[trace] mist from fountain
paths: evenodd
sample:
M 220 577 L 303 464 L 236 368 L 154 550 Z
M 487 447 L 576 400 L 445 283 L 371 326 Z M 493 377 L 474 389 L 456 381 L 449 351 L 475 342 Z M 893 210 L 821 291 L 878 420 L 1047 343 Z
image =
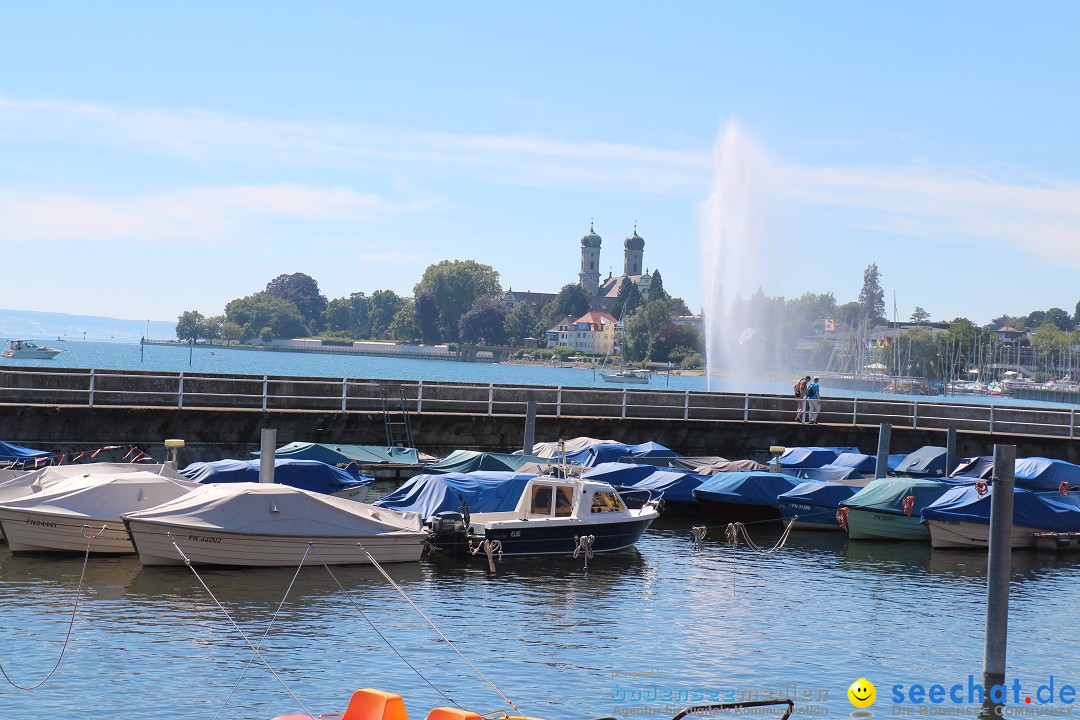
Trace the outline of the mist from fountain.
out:
M 768 252 L 766 231 L 767 163 L 763 155 L 733 120 L 723 128 L 714 148 L 714 175 L 712 192 L 700 208 L 700 237 L 703 261 L 707 375 L 709 389 L 713 390 L 722 369 L 727 373 L 753 369 L 739 366 L 735 352 L 748 319 L 745 315 L 745 304 L 737 300 L 746 300 L 763 284 L 766 259 Z

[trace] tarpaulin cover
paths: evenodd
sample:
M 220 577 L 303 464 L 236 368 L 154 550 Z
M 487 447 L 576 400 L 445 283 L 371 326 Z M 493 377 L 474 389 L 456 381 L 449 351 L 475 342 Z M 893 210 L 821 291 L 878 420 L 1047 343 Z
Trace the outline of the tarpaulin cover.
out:
M 6 501 L 3 506 L 27 511 L 99 520 L 118 520 L 121 514 L 153 507 L 187 494 L 201 485 L 185 480 L 180 480 L 148 472 L 143 471 L 127 473 L 79 475 L 65 479 L 40 492 Z
M 579 437 L 563 441 L 563 451 L 568 454 L 579 451 L 593 445 L 600 444 L 615 444 L 616 440 L 601 439 L 584 436 Z M 534 444 L 533 450 L 532 454 L 539 457 L 548 458 L 556 458 L 559 451 L 559 442 L 540 442 Z
M 567 454 L 567 459 L 572 462 L 590 467 L 607 462 L 616 462 L 623 457 L 678 457 L 678 454 L 666 447 L 654 442 L 647 442 L 636 445 L 631 445 L 619 443 L 601 443 L 587 446 L 575 452 Z
M 529 455 L 521 455 L 464 450 L 456 450 L 438 462 L 427 466 L 428 473 L 468 473 L 476 471 L 517 471 L 524 465 L 528 463 L 545 463 L 545 459 Z
M 992 476 L 993 466 L 993 456 L 977 456 L 979 457 L 966 458 L 962 459 L 960 463 L 951 473 L 951 477 L 968 477 L 978 479 L 988 479 Z
M 925 446 L 913 452 L 908 454 L 895 470 L 896 474 L 916 477 L 939 476 L 946 476 L 946 449 L 942 447 L 930 446 Z
M 828 464 L 818 468 L 787 468 L 787 473 L 793 476 L 815 481 L 835 481 L 855 479 L 860 479 L 863 477 L 861 473 L 851 467 L 834 464 Z
M 780 462 L 783 469 L 802 468 L 814 468 L 833 463 L 839 455 L 846 453 L 859 453 L 858 449 L 850 447 L 788 447 L 781 457 Z
M 669 501 L 692 503 L 696 501 L 694 490 L 701 486 L 708 478 L 687 472 L 657 469 L 648 476 L 634 482 L 617 484 L 608 479 L 603 480 L 621 489 L 644 490 L 650 490 L 653 498 L 661 497 Z
M 1080 498 L 1074 495 L 1064 496 L 1059 493 L 1037 493 L 1021 488 L 1015 488 L 1013 502 L 1013 525 L 1057 532 L 1080 532 Z M 988 525 L 990 521 L 991 499 L 995 487 L 991 485 L 985 495 L 980 497 L 974 485 L 951 488 L 935 502 L 922 510 L 923 518 L 947 521 L 968 522 Z
M 915 499 L 912 515 L 917 516 L 921 509 L 930 505 L 953 486 L 940 480 L 917 478 L 888 478 L 873 480 L 864 488 L 847 500 L 841 505 L 855 508 L 881 511 L 894 514 L 904 513 L 903 499 L 913 495 Z
M 417 512 L 424 521 L 440 511 L 460 511 L 461 499 L 465 501 L 470 512 L 505 512 L 514 510 L 528 482 L 537 476 L 525 473 L 481 471 L 472 473 L 424 474 L 414 476 L 395 491 L 375 503 L 379 506 L 401 511 Z
M 842 453 L 830 464 L 852 467 L 862 473 L 872 475 L 876 472 L 877 459 L 876 455 L 868 455 L 860 453 Z M 887 468 L 889 472 L 893 472 L 908 455 L 903 454 L 890 454 L 887 458 Z
M 1065 461 L 1041 457 L 1029 457 L 1016 460 L 1015 469 L 1015 481 L 1017 485 L 1036 490 L 1057 490 L 1062 482 L 1068 482 L 1072 488 L 1080 484 L 1080 466 Z
M 718 457 L 713 458 L 674 458 L 669 460 L 667 464 L 672 468 L 688 470 L 700 475 L 711 475 L 723 472 L 748 472 L 768 469 L 767 465 L 749 459 L 737 460 L 729 460 Z
M 858 488 L 831 482 L 810 481 L 802 483 L 793 489 L 778 496 L 779 499 L 827 508 L 834 510 L 838 508 L 840 503 L 850 498 L 857 492 Z
M 333 465 L 340 463 L 355 462 L 362 465 L 384 463 L 407 464 L 420 464 L 418 451 L 414 448 L 393 447 L 366 445 L 346 445 L 293 442 L 275 450 L 275 457 L 316 460 Z M 254 458 L 259 458 L 261 454 L 258 450 L 249 454 Z
M 656 472 L 659 468 L 651 465 L 614 462 L 602 463 L 586 470 L 582 474 L 582 478 L 604 482 L 616 487 L 627 487 L 643 480 Z
M 50 453 L 46 451 L 36 450 L 0 441 L 0 462 L 17 462 L 49 457 Z
M 696 498 L 736 504 L 778 506 L 777 496 L 793 489 L 806 481 L 785 474 L 761 472 L 716 473 L 693 492 Z
M 320 493 L 331 494 L 351 488 L 369 485 L 373 481 L 372 477 L 351 474 L 345 470 L 316 460 L 301 460 L 289 458 L 276 458 L 274 464 L 274 483 Z M 200 483 L 259 482 L 261 460 L 242 460 L 227 459 L 218 461 L 191 463 L 180 472 L 187 478 Z

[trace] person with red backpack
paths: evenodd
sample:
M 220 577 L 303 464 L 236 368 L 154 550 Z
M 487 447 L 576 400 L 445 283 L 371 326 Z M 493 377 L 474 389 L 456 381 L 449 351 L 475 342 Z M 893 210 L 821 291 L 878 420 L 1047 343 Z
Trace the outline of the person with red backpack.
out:
M 797 380 L 793 387 L 794 395 L 797 399 L 797 409 L 795 421 L 801 423 L 804 421 L 804 415 L 808 420 L 808 414 L 805 407 L 806 403 L 806 394 L 807 386 L 812 376 L 808 375 Z

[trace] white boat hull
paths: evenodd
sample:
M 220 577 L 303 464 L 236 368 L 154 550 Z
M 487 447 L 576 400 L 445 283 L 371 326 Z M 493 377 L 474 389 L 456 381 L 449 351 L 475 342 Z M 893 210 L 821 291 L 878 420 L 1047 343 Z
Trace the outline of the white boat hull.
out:
M 988 547 L 989 537 L 989 524 L 958 521 L 945 521 L 937 519 L 927 519 L 925 522 L 929 529 L 931 543 L 934 548 L 955 548 Z M 1039 532 L 1037 528 L 1013 526 L 1011 530 L 1011 549 L 1035 547 L 1034 533 Z
M 135 552 L 122 521 L 115 519 L 80 518 L 66 515 L 11 509 L 0 509 L 0 524 L 11 552 L 85 552 L 89 541 L 90 553 L 111 554 L 131 554 Z
M 398 531 L 363 537 L 291 537 L 271 535 L 241 534 L 128 519 L 127 524 L 141 563 L 148 566 L 184 564 L 173 540 L 193 564 L 241 567 L 296 567 L 303 559 L 304 565 L 322 565 L 370 564 L 366 551 L 379 563 L 418 562 L 428 537 L 424 532 Z M 308 552 L 309 543 L 314 547 Z
M 601 373 L 602 379 L 606 382 L 629 384 L 648 384 L 651 378 L 647 376 L 623 376 L 612 374 Z
M 909 516 L 853 507 L 849 507 L 847 522 L 848 538 L 858 540 L 884 540 L 925 541 L 928 537 L 927 529 L 918 515 Z

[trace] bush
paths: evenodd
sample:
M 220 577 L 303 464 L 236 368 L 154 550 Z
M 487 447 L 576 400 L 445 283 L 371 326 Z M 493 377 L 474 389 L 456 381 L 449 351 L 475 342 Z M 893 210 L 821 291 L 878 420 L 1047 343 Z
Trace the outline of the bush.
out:
M 704 365 L 704 360 L 700 354 L 695 352 L 686 356 L 680 363 L 680 368 L 685 370 L 702 368 Z

